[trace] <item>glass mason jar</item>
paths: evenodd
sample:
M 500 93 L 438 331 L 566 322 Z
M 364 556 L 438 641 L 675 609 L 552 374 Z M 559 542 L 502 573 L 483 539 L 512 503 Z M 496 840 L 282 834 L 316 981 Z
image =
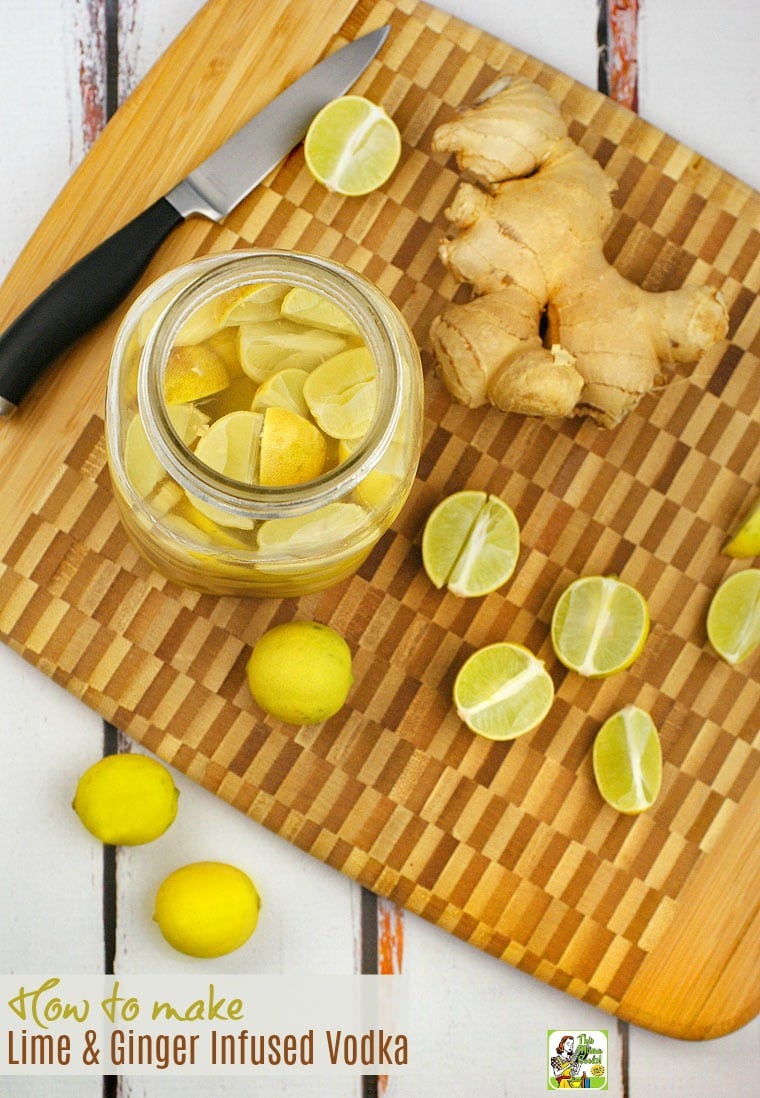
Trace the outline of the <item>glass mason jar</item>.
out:
M 122 523 L 142 555 L 169 580 L 209 593 L 221 595 L 296 596 L 320 590 L 353 573 L 400 511 L 413 485 L 421 448 L 423 404 L 422 373 L 418 348 L 401 314 L 371 282 L 335 261 L 289 252 L 252 249 L 199 258 L 159 278 L 134 303 L 120 327 L 113 350 L 106 402 L 106 442 L 111 479 Z M 199 400 L 187 373 L 169 399 L 170 360 L 176 345 L 213 342 L 217 356 L 241 355 L 250 331 L 277 334 L 280 318 L 246 329 L 259 296 L 277 301 L 296 287 L 339 309 L 351 334 L 344 339 L 374 364 L 371 413 L 361 437 L 341 438 L 341 429 L 324 436 L 324 470 L 295 483 L 263 483 L 230 467 L 239 427 L 249 432 L 251 407 L 265 408 L 260 384 L 233 365 L 229 387 Z M 322 361 L 339 362 L 341 336 L 329 333 L 329 324 L 314 331 Z M 299 382 L 313 368 L 313 356 L 296 354 Z M 275 471 L 300 455 L 298 439 L 292 455 L 275 452 Z M 286 420 L 320 436 L 315 424 L 302 425 L 308 411 Z M 237 425 L 214 428 L 218 418 L 232 415 Z M 221 447 L 209 437 L 213 427 L 216 435 L 226 431 Z M 264 433 L 255 444 L 263 462 Z M 237 311 L 228 305 L 253 294 Z M 353 389 L 341 394 L 350 410 Z M 207 450 L 223 458 L 208 459 Z

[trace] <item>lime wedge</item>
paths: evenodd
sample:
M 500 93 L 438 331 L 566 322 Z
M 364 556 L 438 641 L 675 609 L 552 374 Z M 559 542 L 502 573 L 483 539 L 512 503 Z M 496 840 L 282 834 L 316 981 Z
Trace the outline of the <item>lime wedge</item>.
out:
M 192 312 L 178 332 L 174 339 L 175 346 L 187 346 L 202 342 L 212 336 L 219 326 L 214 315 L 211 303 Z M 151 331 L 162 313 L 175 298 L 180 290 L 190 281 L 189 277 L 177 283 L 158 297 L 141 315 L 136 330 L 137 341 L 141 347 L 145 344 Z
M 346 345 L 346 339 L 337 333 L 311 328 L 285 320 L 280 320 L 272 322 L 246 323 L 239 325 L 239 351 L 241 366 L 245 373 L 259 384 L 277 370 L 288 368 L 312 369 L 342 351 Z
M 405 438 L 394 437 L 373 469 L 359 482 L 354 490 L 355 498 L 370 510 L 380 510 L 397 495 L 399 484 L 403 481 L 406 472 L 407 446 Z M 344 462 L 360 443 L 359 440 L 341 440 L 338 447 L 338 462 Z
M 258 544 L 260 549 L 298 555 L 305 550 L 312 550 L 315 545 L 325 545 L 339 542 L 354 535 L 367 518 L 366 512 L 357 503 L 335 502 L 326 505 L 309 514 L 268 520 L 262 523 L 258 531 Z
M 358 331 L 352 321 L 339 306 L 324 296 L 303 287 L 294 287 L 288 291 L 282 302 L 281 312 L 284 317 L 298 323 L 347 335 L 358 336 Z
M 236 328 L 222 327 L 205 341 L 204 345 L 214 351 L 219 357 L 223 363 L 231 380 L 244 376 L 240 363 L 238 351 L 238 334 Z
M 728 577 L 715 592 L 708 610 L 706 626 L 709 640 L 716 652 L 732 666 L 749 657 L 760 644 L 760 569 L 749 568 Z
M 242 323 L 275 321 L 281 313 L 281 304 L 288 290 L 288 286 L 280 283 L 259 283 L 240 286 L 228 291 L 213 299 L 214 317 L 218 327 L 238 325 Z
M 196 456 L 214 471 L 246 484 L 254 484 L 257 478 L 259 449 L 263 418 L 260 414 L 249 411 L 236 411 L 228 414 L 213 422 L 207 431 L 199 440 L 195 450 Z
M 195 450 L 196 456 L 214 471 L 247 484 L 254 484 L 258 475 L 258 458 L 263 418 L 260 414 L 244 410 L 228 413 L 212 423 L 208 430 L 199 440 Z M 256 524 L 252 518 L 230 513 L 217 506 L 188 493 L 188 499 L 195 509 L 218 526 L 249 530 Z
M 374 416 L 376 401 L 376 371 L 374 361 L 368 349 L 364 346 L 346 350 L 332 357 L 311 372 L 304 385 L 304 397 L 315 421 L 325 433 L 336 439 L 357 439 L 366 434 Z
M 126 476 L 137 494 L 146 500 L 168 474 L 159 460 L 149 441 L 139 414 L 135 414 L 130 421 L 126 432 L 124 446 L 124 457 Z M 208 421 L 208 417 L 199 410 L 190 405 L 178 405 L 168 409 L 168 415 L 179 438 L 188 446 L 193 444 Z
M 760 555 L 760 499 L 759 497 L 732 530 L 726 543 L 722 549 L 723 553 L 734 558 L 746 558 Z
M 164 394 L 167 405 L 185 404 L 201 400 L 227 387 L 230 378 L 222 358 L 207 344 L 202 343 L 189 346 L 174 346 L 170 352 L 164 375 Z
M 252 410 L 262 412 L 271 407 L 284 408 L 306 419 L 310 414 L 303 393 L 305 382 L 308 376 L 308 371 L 296 368 L 286 368 L 274 373 L 257 388 L 252 404 Z
M 619 812 L 627 814 L 637 814 L 651 807 L 659 794 L 662 778 L 662 752 L 658 733 L 650 715 L 636 706 L 629 705 L 613 715 L 603 724 L 594 741 L 593 750 L 593 769 L 597 785 L 604 800 Z

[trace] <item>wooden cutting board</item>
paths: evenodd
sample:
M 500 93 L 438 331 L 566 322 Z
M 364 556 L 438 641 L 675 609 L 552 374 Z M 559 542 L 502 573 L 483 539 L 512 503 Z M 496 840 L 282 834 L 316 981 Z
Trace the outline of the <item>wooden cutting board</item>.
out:
M 290 601 L 215 599 L 172 586 L 143 563 L 119 527 L 105 467 L 102 414 L 109 349 L 124 308 L 59 362 L 0 431 L 0 633 L 8 644 L 131 736 L 262 824 L 362 883 L 502 959 L 623 1018 L 674 1036 L 703 1039 L 734 1029 L 757 1013 L 760 948 L 760 662 L 731 669 L 712 654 L 705 636 L 705 608 L 722 577 L 744 565 L 719 555 L 725 530 L 760 485 L 760 197 L 749 188 L 604 97 L 494 38 L 415 0 L 268 0 L 260 5 L 211 0 L 112 121 L 26 248 L 1 292 L 0 324 L 4 324 L 69 263 L 168 189 L 259 107 L 327 51 L 389 20 L 393 29 L 382 53 L 355 87 L 393 113 L 405 139 L 401 166 L 385 189 L 359 201 L 333 197 L 310 180 L 300 148 L 219 227 L 196 218 L 174 232 L 142 283 L 197 254 L 253 245 L 300 249 L 336 257 L 368 275 L 402 307 L 423 349 L 427 391 L 425 450 L 410 503 L 355 578 L 317 596 Z M 721 288 L 731 314 L 729 339 L 608 433 L 586 422 L 548 423 L 456 405 L 433 376 L 427 341 L 428 323 L 457 289 L 436 256 L 456 178 L 452 164 L 430 152 L 431 131 L 502 71 L 520 72 L 545 84 L 559 100 L 576 137 L 619 183 L 608 253 L 623 272 L 652 289 L 675 287 L 687 278 Z M 356 683 L 345 709 L 320 727 L 295 729 L 261 717 L 246 692 L 244 668 L 250 645 L 268 625 L 296 617 L 327 621 L 347 637 L 355 654 Z M 522 557 L 511 585 L 480 601 L 435 592 L 421 570 L 419 540 L 426 514 L 442 495 L 467 486 L 497 493 L 513 506 L 522 526 Z M 630 670 L 601 683 L 566 673 L 553 656 L 547 633 L 555 599 L 573 577 L 596 572 L 616 572 L 647 595 L 654 625 L 643 655 Z M 556 704 L 540 729 L 510 745 L 485 742 L 466 731 L 449 704 L 455 670 L 476 646 L 509 637 L 543 656 L 557 686 Z M 595 731 L 609 714 L 629 701 L 649 709 L 661 730 L 665 763 L 663 791 L 654 809 L 636 818 L 621 817 L 602 803 L 593 784 L 590 752 Z

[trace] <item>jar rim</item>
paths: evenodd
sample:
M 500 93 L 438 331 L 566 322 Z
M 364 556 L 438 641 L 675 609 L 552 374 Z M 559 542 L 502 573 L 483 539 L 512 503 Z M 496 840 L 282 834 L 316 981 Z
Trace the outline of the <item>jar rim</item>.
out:
M 355 487 L 381 459 L 392 439 L 403 410 L 403 386 L 398 364 L 403 352 L 375 301 L 380 291 L 362 275 L 334 260 L 298 252 L 270 249 L 250 249 L 217 254 L 214 262 L 183 287 L 155 321 L 143 348 L 138 371 L 138 405 L 147 434 L 169 474 L 192 495 L 228 513 L 256 519 L 294 515 L 317 509 Z M 275 487 L 245 484 L 210 469 L 181 439 L 173 426 L 164 397 L 163 378 L 170 352 L 182 323 L 203 303 L 241 283 L 241 275 L 246 282 L 276 282 L 304 286 L 332 299 L 354 322 L 375 361 L 378 385 L 376 409 L 371 425 L 354 450 L 334 468 L 303 484 Z

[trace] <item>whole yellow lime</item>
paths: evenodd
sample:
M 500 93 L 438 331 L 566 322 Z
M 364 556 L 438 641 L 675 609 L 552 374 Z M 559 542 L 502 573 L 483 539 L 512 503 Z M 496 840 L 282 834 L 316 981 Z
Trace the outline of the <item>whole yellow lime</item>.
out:
M 254 699 L 268 714 L 293 725 L 318 724 L 335 714 L 344 704 L 353 681 L 351 650 L 343 637 L 330 627 L 313 621 L 296 621 L 275 626 L 260 637 L 254 646 L 247 665 L 248 683 Z
M 257 925 L 260 908 L 260 896 L 251 878 L 237 867 L 221 862 L 203 861 L 183 866 L 171 873 L 160 885 L 155 900 L 154 918 L 165 940 L 177 951 L 195 957 L 211 958 L 221 956 L 240 948 L 252 935 Z
M 167 768 L 154 759 L 140 754 L 117 754 L 104 757 L 84 772 L 79 780 L 72 805 L 85 828 L 103 843 L 115 845 L 140 845 L 156 839 L 166 831 L 176 817 L 179 793 Z

